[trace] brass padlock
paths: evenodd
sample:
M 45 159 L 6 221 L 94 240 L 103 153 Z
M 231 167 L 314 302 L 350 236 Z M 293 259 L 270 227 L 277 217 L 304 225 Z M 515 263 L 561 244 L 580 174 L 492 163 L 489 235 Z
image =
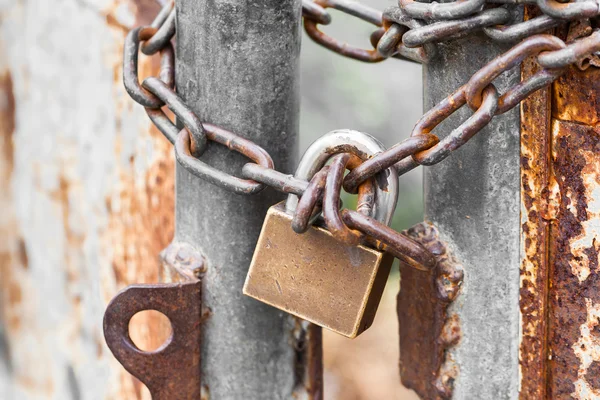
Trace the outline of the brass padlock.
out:
M 325 228 L 317 224 L 313 225 L 303 234 L 297 234 L 292 228 L 293 215 L 298 203 L 298 196 L 290 195 L 286 201 L 277 204 L 269 209 L 260 234 L 243 290 L 244 294 L 294 315 L 351 338 L 355 337 L 371 326 L 385 286 L 393 260 L 392 256 L 362 245 L 348 246 L 335 239 Z M 324 135 L 312 144 L 302 157 L 295 176 L 309 181 L 315 173 L 321 169 L 333 154 L 350 151 L 364 159 L 384 150 L 382 144 L 371 136 L 357 131 L 337 130 Z M 394 167 L 381 174 L 383 181 L 375 182 L 375 206 L 373 210 L 374 218 L 388 225 L 395 209 L 398 190 L 398 178 Z

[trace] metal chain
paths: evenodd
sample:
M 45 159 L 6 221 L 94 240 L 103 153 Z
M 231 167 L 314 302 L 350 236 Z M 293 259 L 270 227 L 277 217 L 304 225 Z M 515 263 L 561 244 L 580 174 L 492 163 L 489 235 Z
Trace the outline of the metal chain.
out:
M 221 128 L 201 121 L 175 91 L 173 39 L 175 32 L 175 13 L 173 0 L 166 4 L 150 26 L 137 27 L 127 35 L 124 47 L 123 77 L 125 89 L 133 99 L 144 107 L 152 122 L 174 146 L 176 157 L 180 164 L 193 174 L 218 186 L 239 194 L 254 194 L 268 186 L 285 193 L 291 193 L 302 197 L 291 225 L 296 232 L 303 233 L 322 208 L 326 225 L 337 239 L 348 244 L 357 244 L 363 240 L 382 250 L 387 251 L 416 268 L 427 270 L 435 267 L 435 257 L 422 246 L 369 216 L 374 196 L 372 178 L 393 165 L 401 175 L 420 165 L 434 165 L 464 144 L 491 121 L 494 116 L 507 112 L 532 93 L 550 84 L 566 71 L 569 66 L 600 50 L 600 29 L 596 28 L 590 35 L 567 43 L 555 36 L 539 33 L 568 22 L 599 16 L 599 0 L 562 3 L 553 0 L 457 0 L 451 3 L 423 3 L 412 0 L 400 0 L 400 7 L 391 7 L 382 12 L 350 0 L 303 0 L 304 26 L 308 36 L 325 47 L 347 57 L 368 62 L 378 62 L 393 57 L 426 64 L 436 56 L 436 43 L 457 38 L 481 30 L 493 40 L 503 42 L 524 40 L 491 61 L 472 76 L 469 81 L 431 109 L 417 122 L 409 138 L 366 160 L 344 153 L 334 157 L 334 162 L 317 173 L 310 182 L 277 171 L 269 154 L 254 142 Z M 317 26 L 330 24 L 332 20 L 327 8 L 333 8 L 372 24 L 377 28 L 370 37 L 373 49 L 362 49 L 350 46 L 323 33 Z M 242 168 L 242 179 L 218 170 L 200 161 L 209 140 L 223 145 L 249 158 L 252 162 Z M 527 57 L 534 57 L 541 68 L 534 76 L 513 86 L 500 96 L 492 81 L 502 73 L 521 64 Z M 474 113 L 442 140 L 431 131 L 466 103 Z M 137 62 L 139 50 L 148 55 L 160 53 L 161 65 L 159 77 L 148 77 L 140 84 Z M 509 25 L 512 16 L 505 4 L 536 3 L 545 14 L 527 21 Z M 359 211 L 338 210 L 341 186 L 350 193 L 359 193 Z M 184 127 L 180 130 L 161 109 L 167 106 Z M 347 164 L 352 172 L 343 177 Z

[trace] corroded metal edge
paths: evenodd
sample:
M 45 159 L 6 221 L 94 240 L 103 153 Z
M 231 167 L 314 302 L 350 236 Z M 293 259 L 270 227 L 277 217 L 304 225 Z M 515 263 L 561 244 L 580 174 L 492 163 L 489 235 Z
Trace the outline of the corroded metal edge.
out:
M 401 263 L 400 267 L 401 277 L 401 289 L 398 296 L 397 308 L 400 330 L 400 372 L 403 385 L 414 390 L 424 399 L 449 399 L 452 395 L 454 382 L 458 374 L 458 367 L 447 352 L 461 340 L 461 329 L 458 315 L 449 312 L 449 306 L 458 296 L 464 275 L 463 268 L 439 238 L 438 230 L 426 221 L 409 229 L 405 234 L 420 243 L 435 255 L 438 265 L 432 272 L 417 270 Z
M 521 331 L 519 353 L 520 387 L 519 398 L 524 399 L 538 399 L 545 398 L 546 364 L 547 342 L 546 343 L 548 280 L 547 245 L 550 213 L 548 200 L 551 192 L 550 183 L 549 151 L 550 145 L 550 88 L 545 88 L 534 93 L 521 103 L 521 144 L 520 148 L 521 198 L 521 254 L 519 303 L 521 318 Z M 539 71 L 540 67 L 534 60 L 528 59 L 523 62 L 521 70 L 521 80 L 524 81 Z M 531 19 L 540 13 L 536 7 L 526 6 L 524 19 Z

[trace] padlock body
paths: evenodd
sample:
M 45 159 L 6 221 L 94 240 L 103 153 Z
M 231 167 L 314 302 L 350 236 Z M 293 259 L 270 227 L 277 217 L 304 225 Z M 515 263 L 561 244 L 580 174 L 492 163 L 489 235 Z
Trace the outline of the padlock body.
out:
M 324 228 L 313 225 L 304 234 L 296 234 L 291 227 L 292 216 L 285 212 L 285 201 L 270 208 L 265 219 L 243 290 L 244 294 L 294 315 L 351 338 L 355 337 L 371 326 L 389 274 L 393 257 L 365 246 L 348 246 L 338 241 Z

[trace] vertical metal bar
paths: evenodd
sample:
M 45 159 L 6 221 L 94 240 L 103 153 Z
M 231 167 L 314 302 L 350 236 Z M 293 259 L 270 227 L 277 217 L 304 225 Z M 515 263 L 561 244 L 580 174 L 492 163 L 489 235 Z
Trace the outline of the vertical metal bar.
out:
M 442 239 L 464 268 L 464 278 L 460 293 L 449 309 L 449 318 L 453 318 L 455 329 L 460 329 L 460 340 L 448 352 L 444 369 L 455 369 L 449 383 L 453 388 L 453 399 L 512 399 L 518 396 L 519 361 L 518 357 L 520 316 L 519 311 L 519 274 L 520 196 L 519 139 L 520 125 L 519 110 L 515 109 L 504 115 L 496 118 L 468 144 L 438 165 L 425 169 L 425 184 L 426 218 L 436 226 Z M 471 77 L 477 68 L 509 48 L 494 43 L 480 34 L 468 38 L 439 45 L 440 57 L 425 68 L 425 110 L 430 108 Z M 442 137 L 473 113 L 468 107 L 463 107 L 436 130 Z M 494 82 L 500 91 L 520 80 L 520 70 L 516 69 L 502 75 Z
M 178 165 L 176 175 L 176 239 L 194 244 L 207 258 L 207 272 L 203 280 L 203 303 L 209 312 L 202 331 L 202 382 L 205 395 L 215 399 L 289 399 L 302 377 L 298 376 L 298 364 L 307 362 L 295 350 L 298 328 L 293 320 L 283 313 L 242 295 L 242 287 L 267 208 L 280 200 L 281 196 L 268 189 L 256 196 L 235 195 L 196 178 Z M 301 7 L 300 0 L 261 0 L 250 2 L 243 0 L 177 0 L 177 90 L 204 121 L 216 124 L 257 142 L 269 152 L 279 170 L 292 172 L 297 153 L 299 97 L 299 62 Z M 214 167 L 238 175 L 247 160 L 211 142 L 202 159 Z
M 546 381 L 547 373 L 547 359 L 548 275 L 549 271 L 548 258 L 548 242 L 551 217 L 548 212 L 549 187 L 551 179 L 550 162 L 549 158 L 551 135 L 551 86 L 538 91 L 521 103 L 521 259 L 520 286 L 521 336 L 519 353 L 520 365 L 520 399 L 547 399 Z M 524 61 L 521 70 L 522 81 L 527 79 L 541 68 L 533 59 Z M 533 6 L 525 6 L 525 19 L 533 18 L 541 13 Z

